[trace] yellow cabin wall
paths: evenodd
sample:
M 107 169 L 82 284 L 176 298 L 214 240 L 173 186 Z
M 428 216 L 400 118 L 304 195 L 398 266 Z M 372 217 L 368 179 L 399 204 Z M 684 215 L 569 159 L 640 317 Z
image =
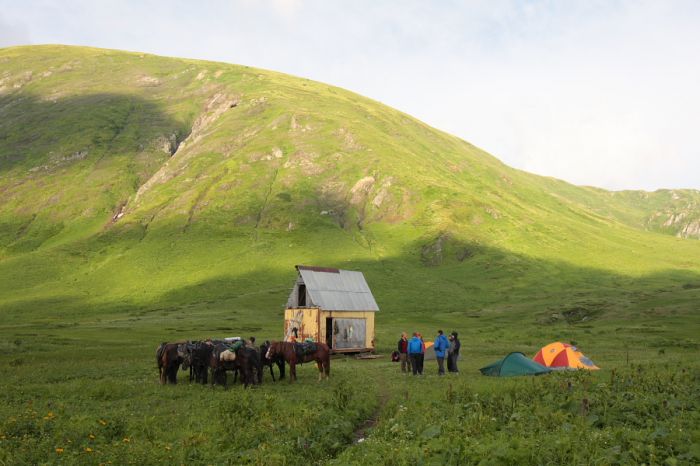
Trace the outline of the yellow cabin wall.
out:
M 317 308 L 286 308 L 285 313 L 284 333 L 286 336 L 291 321 L 299 311 L 303 312 L 301 327 L 299 330 L 299 340 L 302 341 L 306 338 L 311 338 L 315 341 L 322 342 L 326 342 L 326 337 L 325 318 L 357 318 L 366 320 L 366 330 L 365 341 L 368 349 L 375 349 L 375 323 L 374 321 L 375 311 L 324 311 Z

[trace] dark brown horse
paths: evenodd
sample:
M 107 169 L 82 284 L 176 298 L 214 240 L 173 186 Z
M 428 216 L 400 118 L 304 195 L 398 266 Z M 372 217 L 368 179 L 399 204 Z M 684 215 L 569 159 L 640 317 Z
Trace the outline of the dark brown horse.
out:
M 242 345 L 233 352 L 228 345 L 221 343 L 215 343 L 210 354 L 211 384 L 223 384 L 225 390 L 227 387 L 226 371 L 234 371 L 234 374 L 238 372 L 241 376 L 241 380 L 246 388 L 251 384 L 257 384 L 261 378 L 260 365 L 260 358 L 258 350 Z
M 182 366 L 183 371 L 189 368 L 189 379 L 190 383 L 194 380 L 198 383 L 206 384 L 208 380 L 208 371 L 210 363 L 210 357 L 213 350 L 213 343 L 209 341 L 194 341 L 186 344 L 186 350 Z
M 156 349 L 156 359 L 159 371 L 159 376 L 161 384 L 169 383 L 176 384 L 177 382 L 177 373 L 182 363 L 186 344 L 170 343 L 164 342 Z
M 262 379 L 262 370 L 265 366 L 269 367 L 269 368 L 273 382 L 276 380 L 273 369 L 273 364 L 277 366 L 279 370 L 280 374 L 279 378 L 280 380 L 284 379 L 285 375 L 285 363 L 283 358 L 281 354 L 276 355 L 273 359 L 267 359 L 266 355 L 271 344 L 269 341 L 265 341 L 260 347 L 261 362 L 261 366 L 260 374 Z
M 330 348 L 324 343 L 312 343 L 316 348 L 312 351 L 305 351 L 302 344 L 287 342 L 272 342 L 269 347 L 265 356 L 267 360 L 272 360 L 280 354 L 290 366 L 290 382 L 296 381 L 296 364 L 315 361 L 319 370 L 319 380 L 329 377 L 330 371 Z

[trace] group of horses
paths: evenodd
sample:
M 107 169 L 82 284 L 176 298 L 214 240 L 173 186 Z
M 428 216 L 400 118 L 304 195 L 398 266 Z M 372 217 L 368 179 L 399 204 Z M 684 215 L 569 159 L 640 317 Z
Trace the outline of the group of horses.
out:
M 315 362 L 319 370 L 319 380 L 329 377 L 330 371 L 330 348 L 324 343 L 305 344 L 277 341 L 267 341 L 258 347 L 251 341 L 239 341 L 234 343 L 221 340 L 206 340 L 169 343 L 164 342 L 156 349 L 156 358 L 161 384 L 176 384 L 179 369 L 189 370 L 189 381 L 204 384 L 220 384 L 227 388 L 227 371 L 232 371 L 234 383 L 239 376 L 245 387 L 262 383 L 264 367 L 269 367 L 272 380 L 276 381 L 273 369 L 274 364 L 278 367 L 280 380 L 285 378 L 285 363 L 290 365 L 290 382 L 296 381 L 296 365 L 309 362 Z

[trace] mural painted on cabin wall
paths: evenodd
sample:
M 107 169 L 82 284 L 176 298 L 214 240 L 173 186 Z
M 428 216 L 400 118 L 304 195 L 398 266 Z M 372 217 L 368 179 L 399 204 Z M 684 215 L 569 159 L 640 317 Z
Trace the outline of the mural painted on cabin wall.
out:
M 343 319 L 335 318 L 333 321 L 333 333 L 336 349 L 362 348 L 366 348 L 366 320 L 354 318 Z

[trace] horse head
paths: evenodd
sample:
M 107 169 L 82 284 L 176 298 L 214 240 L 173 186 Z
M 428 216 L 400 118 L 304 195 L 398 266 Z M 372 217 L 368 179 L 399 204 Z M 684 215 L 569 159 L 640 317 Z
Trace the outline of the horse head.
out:
M 190 341 L 186 341 L 188 342 L 177 344 L 177 355 L 181 362 L 181 370 L 188 370 L 192 363 L 192 351 L 193 343 Z
M 270 360 L 279 352 L 278 343 L 280 342 L 275 342 L 269 343 L 271 342 L 266 341 L 267 349 L 265 356 L 265 359 Z

